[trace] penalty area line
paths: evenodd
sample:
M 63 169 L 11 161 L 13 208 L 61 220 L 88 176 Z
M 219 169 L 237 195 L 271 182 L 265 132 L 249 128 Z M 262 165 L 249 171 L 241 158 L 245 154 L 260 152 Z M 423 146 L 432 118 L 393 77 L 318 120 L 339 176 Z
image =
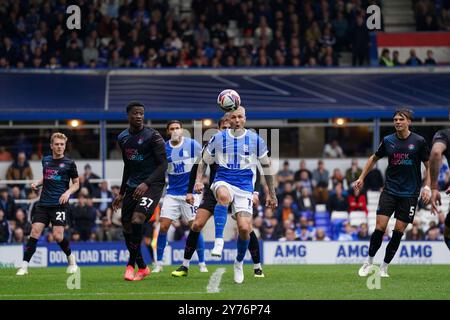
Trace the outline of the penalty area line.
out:
M 212 275 L 207 286 L 207 293 L 216 293 L 220 292 L 220 284 L 222 277 L 226 270 L 225 268 L 218 268 Z

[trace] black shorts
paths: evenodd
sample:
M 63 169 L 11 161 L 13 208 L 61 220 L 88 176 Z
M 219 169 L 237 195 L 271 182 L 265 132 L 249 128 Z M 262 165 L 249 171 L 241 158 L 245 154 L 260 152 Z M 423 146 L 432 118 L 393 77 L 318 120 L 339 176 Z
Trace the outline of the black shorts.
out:
M 205 188 L 202 199 L 198 208 L 204 209 L 208 211 L 212 214 L 214 214 L 214 210 L 217 203 L 212 191 L 208 188 Z
M 400 197 L 389 194 L 383 191 L 380 196 L 377 212 L 377 215 L 384 215 L 390 217 L 395 212 L 394 217 L 399 220 L 406 223 L 412 223 L 414 219 L 415 214 L 418 202 L 418 197 Z
M 142 197 L 138 199 L 134 199 L 133 194 L 136 188 L 127 188 L 123 199 L 122 208 L 122 223 L 127 223 L 131 222 L 134 212 L 139 212 L 145 215 L 147 221 L 149 220 L 153 214 L 155 209 L 159 204 L 160 199 L 164 188 L 164 184 L 152 184 L 147 191 Z
M 43 223 L 47 227 L 51 221 L 52 226 L 66 226 L 68 217 L 67 214 L 67 205 L 46 205 L 37 203 L 33 209 L 31 219 L 33 224 L 38 222 Z
M 217 203 L 217 201 L 214 196 L 213 192 L 209 188 L 205 188 L 205 189 L 203 193 L 202 199 L 198 208 L 200 209 L 200 208 L 204 209 L 208 211 L 212 214 L 214 214 L 214 210 Z M 228 208 L 228 213 L 231 213 L 231 204 Z

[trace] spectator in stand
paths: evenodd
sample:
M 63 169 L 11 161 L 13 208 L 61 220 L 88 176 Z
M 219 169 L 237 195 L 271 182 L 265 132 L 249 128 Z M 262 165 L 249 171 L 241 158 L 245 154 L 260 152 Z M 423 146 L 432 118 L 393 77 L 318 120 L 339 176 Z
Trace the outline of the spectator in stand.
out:
M 32 153 L 32 146 L 25 134 L 26 133 L 21 132 L 18 139 L 16 140 L 15 144 L 12 149 L 14 159 L 18 159 L 18 154 L 22 152 L 25 153 L 25 158 L 28 159 L 31 157 Z
M 294 180 L 294 174 L 292 170 L 290 170 L 288 161 L 284 161 L 282 170 L 279 171 L 276 176 L 278 184 L 278 193 L 282 192 L 284 188 L 284 184 L 288 182 L 293 184 Z
M 439 228 L 436 225 L 435 227 L 431 227 L 426 233 L 425 240 L 430 241 L 442 241 L 443 239 L 443 237 L 441 233 Z
M 365 64 L 368 59 L 369 53 L 369 33 L 365 23 L 364 13 L 359 13 L 356 18 L 356 25 L 350 30 L 350 34 L 349 38 L 351 39 L 352 59 L 352 66 L 361 66 Z
M 406 232 L 406 240 L 411 241 L 421 241 L 425 239 L 425 235 L 423 231 L 419 228 L 418 224 L 415 220 L 412 227 L 409 231 Z
M 96 236 L 98 241 L 112 241 L 113 239 L 113 232 L 111 229 L 111 224 L 106 216 L 101 219 L 101 222 L 102 220 L 100 227 L 97 228 L 96 232 Z
M 16 228 L 20 228 L 23 230 L 23 234 L 27 236 L 31 233 L 31 225 L 29 221 L 27 220 L 27 216 L 24 210 L 20 208 L 18 208 L 15 214 Z
M 308 220 L 305 216 L 301 216 L 298 220 L 298 224 L 296 225 L 295 230 L 297 234 L 297 236 L 303 240 L 312 240 L 313 237 L 316 231 L 316 229 L 313 224 L 313 220 Z M 302 230 L 306 229 L 306 232 Z
M 15 217 L 16 206 L 14 200 L 8 193 L 8 189 L 4 187 L 0 189 L 0 210 L 2 210 L 4 214 L 6 220 L 13 220 Z
M 11 196 L 14 201 L 16 205 L 16 209 L 21 208 L 25 211 L 27 210 L 28 206 L 28 204 L 24 203 L 20 203 L 19 204 L 20 200 L 25 200 L 26 198 L 21 192 L 20 188 L 18 186 L 14 186 L 11 190 Z
M 7 171 L 6 176 L 6 180 L 33 180 L 33 175 L 31 167 L 28 161 L 27 161 L 25 152 L 19 152 L 17 156 L 17 160 L 13 162 Z M 25 184 L 20 184 L 14 185 L 12 184 L 8 186 L 11 188 L 18 185 L 24 196 Z
M 293 187 L 292 183 L 288 182 L 287 181 L 284 185 L 284 188 L 281 194 L 279 195 L 278 200 L 281 204 L 282 203 L 284 198 L 288 195 L 292 197 L 294 203 L 296 204 L 298 200 L 297 197 L 296 190 L 293 189 Z
M 390 57 L 390 53 L 389 49 L 386 48 L 382 50 L 382 53 L 379 61 L 379 65 L 381 66 L 392 67 L 395 65 L 393 61 Z
M 78 203 L 74 206 L 71 207 L 70 212 L 71 220 L 71 224 L 72 229 L 79 233 L 80 240 L 84 241 L 88 241 L 95 225 L 96 216 L 96 212 L 95 208 L 88 203 L 88 198 L 81 193 L 78 197 Z
M 281 236 L 277 233 L 278 231 L 278 221 L 274 214 L 273 210 L 270 208 L 266 208 L 264 212 L 264 215 L 262 229 L 262 239 L 265 240 L 276 240 Z
M 344 153 L 337 140 L 333 139 L 330 143 L 325 144 L 323 153 L 323 157 L 328 158 L 341 158 L 345 157 Z
M 90 180 L 96 179 L 100 179 L 100 178 L 97 174 L 93 173 L 90 164 L 86 164 L 84 168 L 84 170 L 85 170 L 83 174 L 80 178 L 80 190 L 84 187 L 88 189 L 90 195 L 98 194 L 99 190 L 98 183 L 91 183 Z
M 358 179 L 362 172 L 362 170 L 358 165 L 358 161 L 357 159 L 353 159 L 351 163 L 351 167 L 350 168 L 346 170 L 345 177 L 345 179 L 347 183 L 348 188 L 351 189 L 352 187 L 352 183 Z
M 408 60 L 406 61 L 405 65 L 410 66 L 417 66 L 422 65 L 422 61 L 416 56 L 416 53 L 414 49 L 411 49 L 410 52 L 410 56 Z
M 10 234 L 9 225 L 7 220 L 5 216 L 5 212 L 0 208 L 0 243 L 5 243 L 9 242 Z
M 307 189 L 309 194 L 312 194 L 313 192 L 313 183 L 311 179 L 306 171 L 302 171 L 300 175 L 300 179 L 298 183 L 297 184 L 297 190 L 306 189 Z M 311 175 L 312 177 L 312 174 Z
M 5 146 L 0 146 L 0 161 L 11 161 L 13 160 L 12 155 L 9 151 L 8 152 Z
M 335 189 L 336 185 L 339 184 L 343 184 L 344 182 L 344 177 L 342 174 L 342 173 L 339 168 L 335 168 L 333 171 L 333 175 L 331 176 L 332 188 Z
M 326 234 L 323 228 L 318 228 L 317 227 L 316 232 L 313 238 L 314 241 L 329 241 L 331 240 Z
M 399 52 L 398 50 L 394 50 L 393 52 L 393 56 L 392 61 L 395 67 L 396 66 L 400 66 L 404 65 L 399 61 Z
M 298 206 L 300 213 L 308 212 L 313 213 L 315 212 L 315 202 L 309 189 L 305 188 L 301 188 L 300 191 L 301 189 L 300 197 L 298 197 Z
M 368 232 L 368 227 L 367 223 L 362 223 L 359 227 L 356 237 L 356 239 L 361 241 L 363 240 L 365 241 L 370 240 L 371 237 Z
M 343 232 L 341 231 L 338 236 L 338 241 L 352 241 L 355 239 L 355 235 L 354 230 L 350 224 L 349 222 L 345 222 L 343 226 Z
M 101 217 L 107 216 L 107 210 L 111 210 L 110 206 L 112 202 L 113 195 L 112 194 L 108 189 L 108 181 L 104 181 L 100 183 L 100 189 L 92 196 L 95 198 L 104 200 L 101 202 L 96 204 L 96 207 L 99 212 Z
M 431 50 L 427 50 L 427 58 L 424 63 L 426 65 L 435 65 L 437 64 L 436 61 L 433 56 L 433 51 Z
M 25 242 L 24 231 L 22 228 L 18 227 L 19 228 L 14 229 L 13 233 L 12 242 L 13 243 L 23 243 Z
M 376 167 L 374 167 L 367 175 L 364 181 L 364 185 L 365 191 L 376 191 L 381 192 L 384 185 L 384 182 L 382 174 L 380 170 Z
M 295 182 L 299 182 L 301 180 L 301 176 L 303 172 L 306 172 L 307 174 L 307 179 L 311 180 L 312 179 L 312 175 L 311 171 L 307 169 L 306 165 L 306 161 L 303 159 L 299 162 L 299 170 L 294 173 L 294 180 Z
M 446 31 L 450 31 L 450 10 L 446 9 L 442 9 L 441 12 L 440 17 L 439 15 L 438 20 L 437 22 L 440 30 Z
M 346 194 L 344 194 L 343 184 L 337 184 L 334 190 L 334 193 L 330 195 L 326 205 L 328 213 L 332 213 L 334 211 L 348 211 L 349 207 L 348 198 Z
M 282 223 L 288 219 L 291 214 L 294 216 L 294 220 L 300 217 L 300 213 L 299 212 L 296 204 L 294 204 L 292 196 L 288 195 L 283 199 L 282 205 L 278 207 L 277 212 L 277 218 L 280 223 Z
M 366 196 L 365 194 L 361 194 L 359 189 L 357 190 L 351 189 L 348 199 L 349 203 L 349 210 L 350 214 L 354 211 L 362 211 L 366 213 L 366 215 L 368 215 L 367 202 Z
M 450 171 L 448 166 L 444 163 L 442 163 L 439 173 L 438 178 L 438 182 L 439 190 L 441 191 L 445 191 L 450 185 Z
M 313 193 L 315 201 L 319 204 L 323 204 L 327 202 L 328 198 L 329 171 L 325 169 L 323 160 L 318 160 L 318 166 L 313 172 L 313 181 L 314 189 Z
M 295 241 L 300 239 L 297 236 L 297 235 L 293 229 L 287 229 L 284 234 L 285 235 L 277 240 L 282 241 Z

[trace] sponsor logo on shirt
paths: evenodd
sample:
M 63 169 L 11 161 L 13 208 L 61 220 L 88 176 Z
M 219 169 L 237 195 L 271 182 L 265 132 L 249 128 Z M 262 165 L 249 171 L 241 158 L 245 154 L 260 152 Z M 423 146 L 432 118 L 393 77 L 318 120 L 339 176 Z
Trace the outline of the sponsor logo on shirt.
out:
M 395 166 L 398 165 L 413 165 L 412 159 L 409 159 L 409 154 L 407 153 L 394 153 L 390 164 Z
M 136 161 L 142 161 L 144 160 L 144 156 L 141 154 L 139 154 L 138 149 L 130 148 L 126 148 L 125 151 L 126 158 L 129 160 Z
M 58 170 L 47 168 L 44 171 L 44 179 L 49 180 L 61 181 L 61 177 L 62 176 L 58 175 Z

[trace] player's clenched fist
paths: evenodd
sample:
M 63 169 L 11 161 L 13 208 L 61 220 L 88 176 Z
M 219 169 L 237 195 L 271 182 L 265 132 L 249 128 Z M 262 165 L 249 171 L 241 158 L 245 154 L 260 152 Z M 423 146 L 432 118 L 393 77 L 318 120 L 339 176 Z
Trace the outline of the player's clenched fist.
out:
M 194 205 L 194 197 L 192 193 L 187 193 L 186 195 L 186 199 L 185 199 L 188 204 L 193 205 Z

